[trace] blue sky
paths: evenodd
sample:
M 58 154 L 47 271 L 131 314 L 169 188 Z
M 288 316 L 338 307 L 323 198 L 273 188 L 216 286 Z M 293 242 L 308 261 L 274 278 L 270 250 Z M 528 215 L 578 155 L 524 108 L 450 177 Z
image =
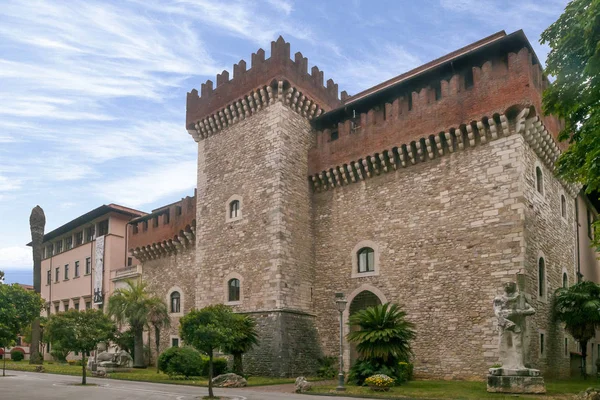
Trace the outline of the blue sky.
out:
M 316 64 L 343 89 L 353 94 L 495 32 L 523 29 L 543 63 L 549 50 L 538 43 L 540 33 L 559 17 L 567 2 L 562 0 L 488 1 L 484 0 L 362 1 L 324 1 L 294 0 L 230 1 L 213 0 L 27 1 L 0 0 L 0 270 L 5 270 L 7 282 L 31 283 L 31 250 L 24 245 L 30 240 L 28 222 L 31 208 L 38 203 L 46 211 L 47 232 L 100 205 L 112 202 L 148 211 L 193 193 L 196 176 L 196 144 L 184 129 L 186 93 L 225 69 L 232 71 L 232 65 L 244 58 L 250 64 L 250 54 L 261 47 L 269 53 L 271 41 L 281 35 L 291 43 L 292 54 L 300 50 L 309 60 L 309 68 Z

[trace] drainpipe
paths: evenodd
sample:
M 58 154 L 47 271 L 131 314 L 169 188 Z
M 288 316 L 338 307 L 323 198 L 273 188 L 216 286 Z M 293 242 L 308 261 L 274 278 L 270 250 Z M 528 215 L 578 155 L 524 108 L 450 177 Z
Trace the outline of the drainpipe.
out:
M 579 230 L 580 226 L 579 219 L 579 213 L 578 200 L 579 196 L 577 196 L 575 200 L 575 204 L 576 222 L 575 220 L 576 227 L 576 231 L 577 253 L 577 283 L 580 283 L 582 279 L 580 260 L 580 241 Z

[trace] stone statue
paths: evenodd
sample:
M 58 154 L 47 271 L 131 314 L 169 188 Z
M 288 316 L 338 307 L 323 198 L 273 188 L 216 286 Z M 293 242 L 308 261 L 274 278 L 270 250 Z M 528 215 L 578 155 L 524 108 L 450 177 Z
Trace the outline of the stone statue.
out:
M 116 353 L 105 351 L 103 351 L 97 355 L 97 362 L 98 367 L 101 367 L 107 371 L 105 372 L 111 372 L 119 368 L 131 368 L 133 365 L 133 360 L 131 356 L 128 352 L 122 350 Z
M 515 282 L 504 283 L 504 294 L 495 297 L 493 303 L 494 314 L 498 319 L 498 326 L 500 334 L 499 351 L 501 367 L 489 369 L 487 392 L 520 393 L 545 393 L 545 386 L 539 370 L 526 368 L 523 359 L 524 350 L 523 345 L 523 338 L 526 327 L 526 317 L 535 314 L 535 310 L 530 306 L 524 294 L 517 290 L 517 286 Z

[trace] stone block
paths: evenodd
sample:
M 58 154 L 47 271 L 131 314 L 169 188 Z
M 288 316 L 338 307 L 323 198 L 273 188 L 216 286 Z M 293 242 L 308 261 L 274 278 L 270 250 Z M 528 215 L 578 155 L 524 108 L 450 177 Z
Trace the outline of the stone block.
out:
M 516 393 L 542 394 L 546 393 L 544 378 L 540 376 L 505 375 L 488 375 L 487 380 L 487 391 L 494 393 Z

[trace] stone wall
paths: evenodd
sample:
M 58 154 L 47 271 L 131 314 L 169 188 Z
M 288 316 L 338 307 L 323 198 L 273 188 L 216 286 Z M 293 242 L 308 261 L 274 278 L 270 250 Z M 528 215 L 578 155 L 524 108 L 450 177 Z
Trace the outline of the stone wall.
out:
M 414 343 L 416 374 L 424 377 L 481 379 L 498 359 L 498 333 L 492 307 L 493 296 L 502 293 L 502 283 L 515 279 L 515 274 L 524 270 L 524 224 L 522 182 L 524 141 L 521 135 L 511 135 L 483 145 L 353 184 L 314 194 L 316 267 L 315 306 L 319 333 L 325 353 L 336 355 L 339 340 L 337 312 L 334 307 L 334 292 L 342 290 L 350 301 L 362 290 L 371 290 L 383 301 L 395 302 L 404 306 L 410 320 L 416 324 L 417 338 Z M 353 278 L 352 263 L 356 244 L 364 240 L 374 241 L 379 250 L 379 275 Z M 345 356 L 347 366 L 350 352 L 346 349 Z

